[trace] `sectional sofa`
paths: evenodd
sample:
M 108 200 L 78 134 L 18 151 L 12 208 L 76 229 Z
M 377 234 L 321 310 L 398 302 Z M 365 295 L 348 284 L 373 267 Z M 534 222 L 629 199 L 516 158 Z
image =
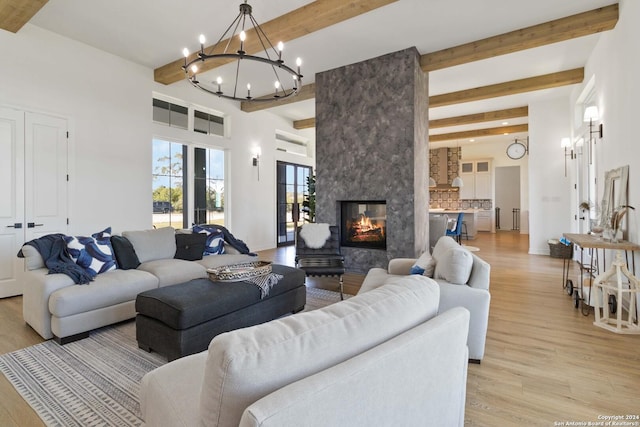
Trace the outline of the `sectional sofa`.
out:
M 356 296 L 314 311 L 300 313 L 259 325 L 218 335 L 211 342 L 207 351 L 179 359 L 157 368 L 143 377 L 140 394 L 141 411 L 146 426 L 244 426 L 280 427 L 317 426 L 464 426 L 464 419 L 468 352 L 466 344 L 470 313 L 460 306 L 436 316 L 439 306 L 439 287 L 433 280 L 423 276 L 396 277 L 377 289 L 360 291 Z
M 116 268 L 99 274 L 88 284 L 76 284 L 72 278 L 65 274 L 50 274 L 40 253 L 35 247 L 27 244 L 22 249 L 22 254 L 26 260 L 26 275 L 23 296 L 23 315 L 26 322 L 45 339 L 55 338 L 58 342 L 63 343 L 86 337 L 91 330 L 135 317 L 135 301 L 138 294 L 144 291 L 207 277 L 207 269 L 227 265 L 255 261 L 256 257 L 249 254 L 244 254 L 227 245 L 224 254 L 206 256 L 192 260 L 176 258 L 177 250 L 190 252 L 189 244 L 180 246 L 176 243 L 176 230 L 170 227 L 151 230 L 126 231 L 121 234 L 131 246 L 121 264 L 131 264 L 131 256 L 137 262 L 127 268 Z

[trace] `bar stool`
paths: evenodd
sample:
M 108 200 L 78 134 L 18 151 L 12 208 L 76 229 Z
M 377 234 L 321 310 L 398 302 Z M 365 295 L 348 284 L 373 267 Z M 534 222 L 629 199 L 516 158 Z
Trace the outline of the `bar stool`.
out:
M 464 237 L 464 239 L 468 241 L 469 239 L 467 229 L 467 225 L 465 221 L 463 221 L 462 224 L 461 235 L 461 239 L 463 235 Z

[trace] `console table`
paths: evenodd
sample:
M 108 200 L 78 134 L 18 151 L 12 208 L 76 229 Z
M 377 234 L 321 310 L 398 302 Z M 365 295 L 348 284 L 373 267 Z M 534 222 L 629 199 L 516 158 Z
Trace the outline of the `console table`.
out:
M 563 273 L 563 284 L 574 297 L 576 304 L 576 309 L 582 301 L 582 314 L 589 315 L 592 290 L 594 286 L 602 290 L 603 300 L 603 317 L 600 317 L 599 306 L 597 296 L 595 300 L 595 309 L 596 325 L 619 332 L 625 322 L 621 320 L 621 313 L 618 314 L 615 328 L 610 326 L 611 320 L 607 314 L 617 312 L 617 301 L 622 299 L 622 294 L 630 294 L 629 318 L 635 317 L 635 324 L 638 323 L 635 300 L 638 291 L 637 280 L 635 276 L 635 263 L 634 252 L 640 249 L 640 245 L 626 241 L 611 242 L 588 234 L 580 234 L 564 233 L 563 236 L 569 241 L 582 249 L 579 262 L 580 274 L 579 289 L 573 289 L 572 282 L 568 279 L 570 259 L 564 260 Z M 602 260 L 603 270 L 606 270 L 606 249 L 616 251 L 616 257 L 609 271 L 605 271 L 600 275 L 599 261 Z M 584 277 L 587 273 L 592 280 L 588 298 L 584 300 Z M 588 265 L 584 265 L 584 248 L 590 252 L 590 261 Z M 626 276 L 629 280 L 629 288 L 624 288 L 620 275 Z M 631 253 L 632 273 L 627 269 L 629 252 Z M 609 281 L 615 275 L 616 282 L 613 286 Z M 609 307 L 604 307 L 608 303 Z

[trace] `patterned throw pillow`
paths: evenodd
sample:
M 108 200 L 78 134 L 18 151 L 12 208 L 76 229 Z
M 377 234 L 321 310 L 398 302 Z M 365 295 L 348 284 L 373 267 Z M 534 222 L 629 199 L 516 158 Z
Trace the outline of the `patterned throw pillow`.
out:
M 65 236 L 65 240 L 70 256 L 78 265 L 82 267 L 93 277 L 104 272 L 116 269 L 116 263 L 110 240 L 111 234 L 111 226 L 104 230 L 94 234 L 90 237 L 80 236 Z
M 412 267 L 410 273 L 410 274 L 414 274 L 423 275 L 428 277 L 433 278 L 434 272 L 436 265 L 435 259 L 431 256 L 429 252 L 427 251 L 420 256 Z
M 196 225 L 192 228 L 194 233 L 199 233 L 206 234 L 207 236 L 204 252 L 204 255 L 213 255 L 224 254 L 224 234 L 222 230 L 216 229 L 204 228 L 200 226 Z

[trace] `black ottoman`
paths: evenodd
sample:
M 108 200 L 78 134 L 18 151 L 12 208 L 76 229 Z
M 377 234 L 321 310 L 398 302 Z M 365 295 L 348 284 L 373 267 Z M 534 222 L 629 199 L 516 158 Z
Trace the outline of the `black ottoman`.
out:
M 299 269 L 275 264 L 271 267 L 273 272 L 285 276 L 271 288 L 269 295 L 262 299 L 259 287 L 251 282 L 214 282 L 207 279 L 197 279 L 187 282 L 151 290 L 139 294 L 136 299 L 136 336 L 139 347 L 147 351 L 154 351 L 166 356 L 169 361 L 206 350 L 212 338 L 221 333 L 269 321 L 288 313 L 294 313 L 302 310 L 306 303 L 305 272 Z

